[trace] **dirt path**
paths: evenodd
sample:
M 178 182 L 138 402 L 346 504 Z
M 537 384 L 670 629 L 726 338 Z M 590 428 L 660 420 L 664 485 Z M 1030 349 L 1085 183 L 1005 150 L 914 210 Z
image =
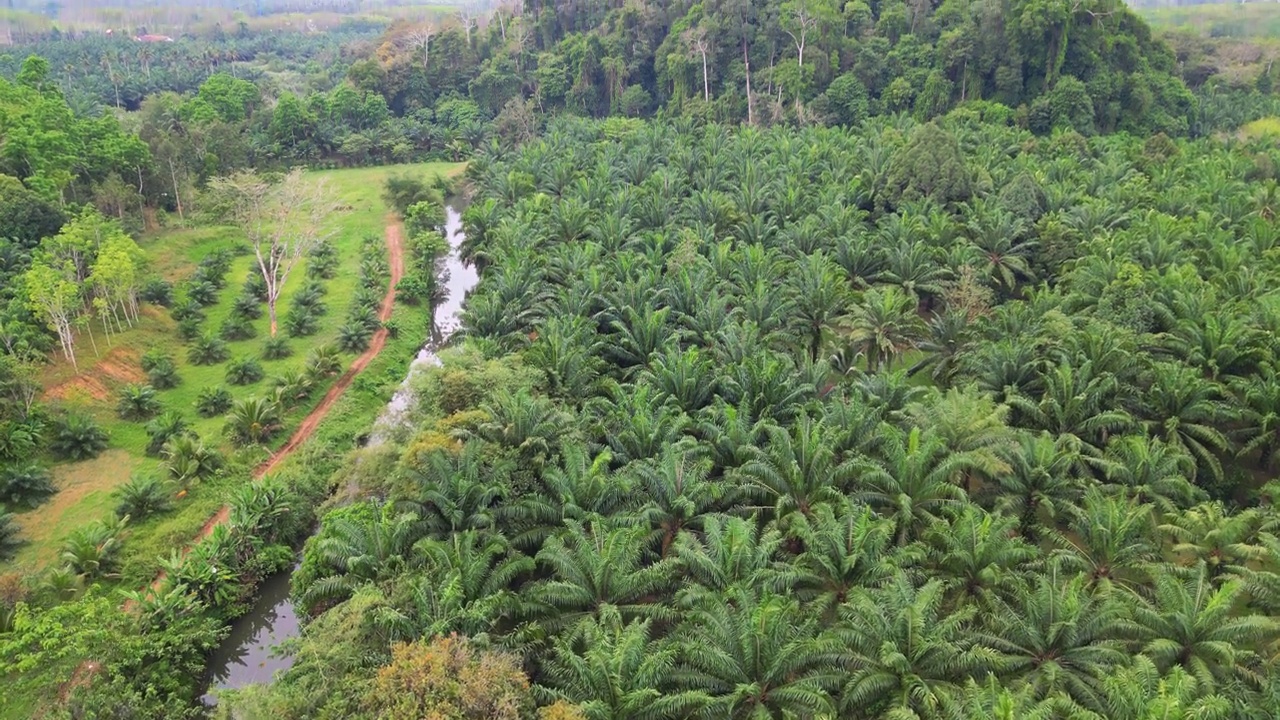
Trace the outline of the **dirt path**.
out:
M 368 347 L 334 383 L 319 403 L 304 419 L 286 443 L 267 460 L 257 467 L 251 475 L 255 482 L 272 471 L 310 438 L 336 402 L 356 378 L 384 349 L 389 334 L 387 329 L 381 327 L 373 334 Z M 378 313 L 378 319 L 383 322 L 390 320 L 394 307 L 396 286 L 402 277 L 404 269 L 402 228 L 400 224 L 392 222 L 387 225 L 385 234 L 390 266 L 390 281 Z M 211 535 L 215 528 L 229 521 L 231 506 L 224 506 L 208 520 L 197 535 L 184 551 Z M 165 573 L 160 573 L 149 587 L 157 591 L 166 578 Z M 131 606 L 131 602 L 126 604 L 126 609 Z

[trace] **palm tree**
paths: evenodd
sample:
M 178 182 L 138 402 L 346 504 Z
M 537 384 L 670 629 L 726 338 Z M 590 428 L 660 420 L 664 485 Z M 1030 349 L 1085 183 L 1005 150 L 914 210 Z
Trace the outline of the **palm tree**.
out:
M 1181 564 L 1203 564 L 1210 578 L 1216 581 L 1224 577 L 1241 577 L 1248 574 L 1248 566 L 1258 564 L 1268 558 L 1267 547 L 1260 542 L 1264 523 L 1268 520 L 1258 508 L 1247 508 L 1231 514 L 1221 502 L 1207 502 L 1166 516 L 1165 521 L 1156 528 L 1175 541 L 1171 549 Z
M 184 433 L 171 438 L 161 450 L 161 455 L 166 459 L 169 476 L 180 485 L 187 486 L 213 477 L 223 468 L 223 459 L 218 451 L 205 445 L 199 437 Z
M 1139 720 L 1227 720 L 1240 716 L 1226 695 L 1210 691 L 1179 666 L 1162 674 L 1154 662 L 1144 655 L 1136 655 L 1128 667 L 1117 667 L 1102 680 L 1104 703 L 1109 717 Z
M 226 431 L 237 443 L 248 445 L 265 443 L 282 427 L 278 404 L 272 398 L 262 397 L 251 397 L 235 401 L 227 420 Z
M 1124 607 L 1116 599 L 1092 594 L 1087 589 L 1087 576 L 1080 574 L 1061 579 L 1059 564 L 1052 563 L 1047 574 L 1036 576 L 1031 587 L 1020 590 L 1012 602 L 997 598 L 993 602 L 989 633 L 981 636 L 1005 657 L 1004 671 L 1032 690 L 1034 698 L 1043 699 L 1063 692 L 1081 706 L 1102 713 L 1103 707 L 1098 685 L 1109 669 L 1123 664 L 1127 656 L 1121 639 L 1124 626 Z
M 897 434 L 889 436 L 880 448 L 881 462 L 865 462 L 859 465 L 857 487 L 852 496 L 860 502 L 864 502 L 894 522 L 897 544 L 902 547 L 917 537 L 925 528 L 939 521 L 941 512 L 947 508 L 963 504 L 966 499 L 965 491 L 953 483 L 966 472 L 977 469 L 978 463 L 972 457 L 962 453 L 950 453 L 940 438 L 930 432 L 924 434 L 917 426 L 904 436 Z
M 1023 221 L 1009 213 L 997 210 L 992 212 L 978 212 L 968 223 L 970 241 L 982 259 L 984 272 L 993 283 L 1002 286 L 1011 293 L 1015 290 L 1020 279 L 1033 279 L 1029 258 L 1038 244 L 1035 240 L 1020 240 L 1025 230 Z
M 314 614 L 325 605 L 343 600 L 362 584 L 395 576 L 407 567 L 413 544 L 422 537 L 422 524 L 413 513 L 396 513 L 390 506 L 365 503 L 349 507 L 343 514 L 332 513 L 326 517 L 319 533 L 314 539 L 314 552 L 318 560 L 311 572 L 296 578 L 296 593 L 305 611 Z
M 537 564 L 545 570 L 547 578 L 529 587 L 527 597 L 537 606 L 536 615 L 549 630 L 568 629 L 584 618 L 597 617 L 605 606 L 613 606 L 627 618 L 668 618 L 672 612 L 654 601 L 658 594 L 670 590 L 677 568 L 670 559 L 647 563 L 645 549 L 648 529 L 639 526 L 610 528 L 598 521 L 589 525 L 566 519 L 564 534 L 548 538 L 536 556 Z
M 1038 400 L 1017 392 L 1006 400 L 1015 412 L 1015 424 L 1037 430 L 1046 430 L 1058 437 L 1067 437 L 1078 446 L 1084 459 L 1096 467 L 1109 436 L 1123 432 L 1133 426 L 1133 420 L 1125 411 L 1115 408 L 1111 401 L 1118 389 L 1114 376 L 1094 374 L 1091 363 L 1086 362 L 1079 369 L 1066 365 L 1058 365 L 1045 375 L 1045 391 Z
M 7 560 L 13 556 L 25 541 L 20 538 L 16 515 L 0 507 L 0 560 Z
M 424 574 L 413 582 L 409 607 L 404 610 L 385 610 L 380 620 L 386 633 L 401 638 L 431 637 L 459 633 L 474 638 L 499 630 L 518 619 L 525 611 L 521 595 L 512 589 L 522 577 L 530 575 L 534 570 L 534 560 L 514 550 L 501 538 L 468 529 L 442 540 L 426 539 L 415 545 L 414 552 L 424 567 Z
M 682 534 L 673 545 L 674 555 L 684 576 L 690 581 L 679 591 L 678 598 L 681 605 L 687 607 L 695 605 L 707 595 L 715 596 L 734 588 L 764 588 L 774 592 L 783 592 L 796 584 L 796 573 L 793 567 L 777 560 L 784 538 L 775 528 L 762 530 L 758 521 L 713 514 L 704 520 L 701 536 L 690 533 Z
M 500 446 L 515 450 L 524 458 L 538 464 L 546 461 L 555 451 L 566 424 L 567 417 L 545 398 L 535 397 L 524 388 L 515 393 L 500 391 L 492 395 L 480 408 L 490 417 L 477 428 L 479 436 Z
M 134 474 L 128 482 L 118 488 L 114 494 L 117 499 L 116 513 L 118 517 L 128 516 L 134 518 L 143 519 L 151 515 L 166 511 L 171 507 L 171 491 L 165 484 L 153 475 Z
M 720 483 L 708 480 L 710 465 L 709 461 L 697 460 L 688 453 L 673 449 L 657 460 L 637 463 L 632 470 L 638 478 L 636 487 L 644 489 L 648 502 L 637 511 L 637 518 L 651 529 L 651 541 L 657 546 L 660 558 L 667 558 L 673 543 L 684 533 L 701 531 L 703 522 L 716 507 L 726 504 L 728 490 Z
M 929 318 L 915 347 L 924 355 L 910 368 L 909 373 L 913 376 L 930 369 L 930 377 L 937 386 L 946 388 L 959 372 L 960 357 L 967 349 L 970 343 L 969 336 L 972 320 L 966 312 L 949 307 Z
M 504 469 L 486 464 L 481 443 L 467 443 L 459 455 L 441 451 L 432 452 L 408 472 L 409 480 L 415 486 L 406 505 L 422 519 L 433 536 L 444 537 L 466 530 L 479 530 L 492 529 L 495 524 L 495 510 L 505 491 L 499 481 Z
M 1156 439 L 1132 435 L 1113 439 L 1107 448 L 1105 477 L 1108 485 L 1116 487 L 1140 503 L 1153 502 L 1161 511 L 1168 511 L 1176 507 L 1185 507 L 1203 494 L 1191 482 L 1190 478 L 1194 476 L 1194 460 L 1180 449 Z
M 290 543 L 305 526 L 305 519 L 298 516 L 297 510 L 298 498 L 285 483 L 271 476 L 266 476 L 257 482 L 243 485 L 233 490 L 228 503 L 230 507 L 229 526 L 240 532 L 262 540 L 265 544 Z
M 869 508 L 855 506 L 847 501 L 818 506 L 810 516 L 799 517 L 789 532 L 803 544 L 803 551 L 793 560 L 795 593 L 812 611 L 826 618 L 858 588 L 876 586 L 891 576 L 896 565 L 907 559 L 895 554 L 892 546 L 893 528 L 891 522 L 876 517 Z
M 160 404 L 154 388 L 149 385 L 139 385 L 135 384 L 127 386 L 121 391 L 117 406 L 117 414 L 121 419 L 137 421 L 149 419 L 160 411 Z
M 1197 469 L 1211 481 L 1220 481 L 1224 475 L 1219 456 L 1227 451 L 1229 444 L 1225 434 L 1217 428 L 1231 419 L 1231 411 L 1222 400 L 1225 393 L 1218 384 L 1206 380 L 1192 369 L 1172 363 L 1157 363 L 1154 368 L 1154 380 L 1143 396 L 1143 408 L 1144 424 L 1151 435 L 1162 439 L 1171 446 L 1181 449 L 1195 459 L 1190 480 L 1197 479 Z
M 1247 377 L 1232 379 L 1231 384 L 1237 404 L 1241 406 L 1241 422 L 1235 433 L 1240 444 L 1238 455 L 1243 458 L 1256 453 L 1258 468 L 1270 470 L 1280 464 L 1280 374 L 1273 365 L 1268 363 L 1263 365 L 1258 372 Z
M 64 564 L 73 572 L 86 581 L 104 578 L 113 578 L 117 574 L 119 555 L 124 534 L 124 528 L 129 520 L 128 515 L 108 522 L 99 520 L 79 528 L 64 540 L 60 557 Z
M 1010 472 L 996 475 L 994 484 L 988 485 L 983 494 L 994 497 L 994 508 L 999 512 L 1019 518 L 1018 532 L 1031 540 L 1037 536 L 1036 527 L 1073 511 L 1084 492 L 1084 482 L 1079 476 L 1080 463 L 1078 454 L 1070 438 L 1056 438 L 1043 431 L 1037 434 L 1026 432 L 1021 434 L 1017 451 L 1010 455 Z
M 849 662 L 847 651 L 834 634 L 823 630 L 814 617 L 801 612 L 796 599 L 735 587 L 722 594 L 709 594 L 687 612 L 687 620 L 678 631 L 684 664 L 675 677 L 678 686 L 697 690 L 709 697 L 704 716 L 737 720 L 824 716 L 834 713 L 833 694 Z
M 846 335 L 850 341 L 863 348 L 868 359 L 870 372 L 877 372 L 882 366 L 891 371 L 894 358 L 914 346 L 925 333 L 925 325 L 916 312 L 916 299 L 894 285 L 865 291 L 861 302 L 853 306 L 844 325 Z
M 1224 690 L 1232 679 L 1239 678 L 1255 683 L 1261 682 L 1260 661 L 1254 650 L 1280 637 L 1280 622 L 1274 618 L 1253 614 L 1236 615 L 1235 610 L 1243 600 L 1244 585 L 1241 581 L 1229 580 L 1215 587 L 1204 565 L 1200 565 L 1184 578 L 1172 573 L 1155 574 L 1152 601 L 1140 601 L 1134 611 L 1135 650 L 1148 657 L 1163 671 L 1179 665 L 1192 677 L 1203 691 Z
M 1139 505 L 1130 498 L 1109 496 L 1095 488 L 1087 491 L 1078 509 L 1074 509 L 1061 523 L 1071 532 L 1048 531 L 1048 539 L 1056 548 L 1055 553 L 1065 569 L 1085 573 L 1091 588 L 1104 593 L 1114 584 L 1134 588 L 1144 583 L 1152 563 L 1160 557 L 1151 540 L 1152 518 L 1150 506 Z
M 851 672 L 842 673 L 845 679 L 840 696 L 843 716 L 942 718 L 958 713 L 964 678 L 999 669 L 1000 657 L 988 647 L 975 642 L 968 626 L 975 614 L 973 606 L 949 612 L 943 611 L 944 585 L 936 579 L 916 588 L 901 571 L 881 589 L 858 589 L 840 609 L 841 620 L 836 630 L 842 642 L 855 655 Z
M 790 434 L 776 427 L 769 430 L 769 442 L 765 449 L 747 449 L 755 457 L 741 467 L 740 473 L 749 480 L 742 492 L 771 509 L 771 517 L 784 528 L 793 512 L 807 517 L 821 503 L 836 502 L 843 497 L 842 490 L 852 477 L 854 466 L 848 462 L 840 463 L 834 453 L 823 424 L 801 414 Z
M 976 473 L 985 478 L 996 477 L 1010 472 L 1011 467 L 1006 458 L 1014 452 L 1016 434 L 1006 423 L 1009 408 L 997 402 L 971 385 L 964 388 L 954 388 L 907 407 L 907 416 L 915 425 L 931 428 L 952 452 L 969 454 L 977 466 Z M 965 489 L 973 491 L 973 474 L 965 474 Z
M 535 690 L 545 701 L 562 700 L 573 703 L 588 720 L 649 720 L 655 718 L 691 717 L 708 702 L 708 698 L 699 690 L 671 691 L 670 686 L 677 667 L 678 649 L 674 643 L 651 640 L 651 621 L 635 620 L 625 625 L 621 614 L 616 608 L 605 606 L 598 619 L 586 619 L 571 635 L 558 635 L 553 639 L 549 657 L 544 667 L 545 682 Z
M 966 505 L 948 513 L 947 522 L 930 527 L 925 534 L 926 558 L 922 564 L 932 577 L 940 577 L 959 605 L 985 601 L 992 596 L 1007 597 L 1014 593 L 1028 564 L 1040 557 L 1039 550 L 1018 537 L 1016 532 L 1017 518 L 990 514 L 974 505 Z
M 1267 356 L 1265 340 L 1259 331 L 1249 327 L 1236 315 L 1208 313 L 1201 316 L 1182 320 L 1172 332 L 1162 338 L 1165 351 L 1189 365 L 1200 368 L 1205 377 L 1213 379 L 1228 376 L 1247 376 L 1257 371 Z
M 793 311 L 800 335 L 806 339 L 810 360 L 816 362 L 819 356 L 824 335 L 828 327 L 839 320 L 848 303 L 847 286 L 839 276 L 838 267 L 824 254 L 819 252 L 797 262 L 793 281 L 788 283 Z

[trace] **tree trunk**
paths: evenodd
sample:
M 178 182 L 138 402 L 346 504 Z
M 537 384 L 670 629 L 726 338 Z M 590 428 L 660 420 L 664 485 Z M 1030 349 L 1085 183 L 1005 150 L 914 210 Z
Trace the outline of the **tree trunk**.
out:
M 754 110 L 752 93 L 751 88 L 751 76 L 750 71 L 748 47 L 745 34 L 742 41 L 742 47 L 744 59 L 745 76 L 748 112 L 748 125 L 754 125 Z
M 175 199 L 177 210 L 181 220 L 185 221 L 184 213 L 178 185 L 176 178 L 176 171 L 171 156 L 168 160 L 169 167 L 171 171 L 171 179 L 173 184 Z
M 268 307 L 270 334 L 271 337 L 275 337 L 278 330 L 276 308 L 276 304 L 275 300 L 269 298 L 267 303 Z
M 701 51 L 704 86 L 704 102 L 709 102 L 709 83 L 706 51 L 705 46 Z

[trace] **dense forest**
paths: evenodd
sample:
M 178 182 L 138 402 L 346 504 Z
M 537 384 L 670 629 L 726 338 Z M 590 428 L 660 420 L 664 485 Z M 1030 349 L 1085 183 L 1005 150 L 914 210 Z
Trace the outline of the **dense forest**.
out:
M 47 37 L 0 63 L 0 440 L 0 559 L 20 546 L 13 513 L 58 491 L 42 461 L 100 454 L 108 435 L 42 392 L 45 364 L 72 362 L 94 327 L 124 331 L 143 311 L 164 312 L 194 364 L 227 363 L 228 384 L 263 380 L 256 358 L 229 358 L 226 344 L 268 302 L 275 342 L 275 304 L 251 273 L 220 336 L 202 329 L 237 247 L 209 254 L 176 286 L 142 261 L 134 239 L 161 228 L 241 223 L 227 193 L 301 183 L 301 168 L 466 159 L 463 184 L 390 176 L 384 203 L 402 217 L 410 265 L 399 303 L 439 303 L 446 227 L 442 191 L 464 208 L 462 258 L 481 274 L 439 364 L 416 377 L 408 422 L 374 448 L 365 429 L 344 428 L 298 467 L 249 480 L 252 454 L 279 440 L 281 406 L 342 368 L 337 349 L 319 348 L 266 399 L 202 393 L 195 410 L 228 417 L 226 456 L 174 425 L 140 386 L 120 395 L 119 415 L 146 425 L 168 472 L 206 480 L 234 464 L 244 481 L 226 492 L 226 521 L 185 554 L 174 551 L 148 588 L 120 566 L 126 524 L 172 500 L 130 480 L 114 522 L 95 521 L 69 539 L 56 567 L 0 573 L 0 681 L 53 718 L 401 718 L 587 720 L 718 718 L 1262 720 L 1280 708 L 1280 377 L 1280 294 L 1280 150 L 1245 123 L 1280 125 L 1268 64 L 1229 74 L 1207 43 L 1165 44 L 1120 3 L 948 0 L 941 3 L 718 0 L 700 4 L 555 4 L 440 14 L 332 35 L 243 33 L 154 44 L 107 36 Z M 205 662 L 265 577 L 291 567 L 291 593 L 305 627 L 285 646 L 294 663 L 272 683 L 219 692 L 216 710 L 199 706 Z M 376 238 L 360 242 L 341 351 L 363 350 L 374 330 L 428 339 L 429 331 L 380 321 L 373 311 L 393 274 Z M 307 255 L 300 326 L 314 321 L 337 260 L 324 249 Z M 173 376 L 172 357 L 147 354 L 148 381 Z M 404 375 L 396 368 L 364 387 L 388 396 Z

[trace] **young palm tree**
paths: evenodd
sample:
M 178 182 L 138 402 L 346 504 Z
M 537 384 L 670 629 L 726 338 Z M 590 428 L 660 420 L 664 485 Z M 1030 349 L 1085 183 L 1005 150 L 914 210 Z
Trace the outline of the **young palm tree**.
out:
M 459 456 L 443 451 L 434 452 L 407 473 L 415 488 L 408 494 L 411 499 L 404 505 L 424 520 L 432 536 L 443 537 L 466 530 L 491 530 L 495 524 L 495 510 L 503 494 L 501 479 L 502 468 L 496 468 L 485 461 L 481 443 L 468 443 Z
M 24 542 L 19 535 L 19 529 L 15 514 L 7 511 L 0 506 L 0 560 L 7 560 L 13 556 Z
M 412 513 L 396 513 L 388 506 L 366 504 L 353 507 L 340 517 L 328 516 L 314 540 L 314 550 L 319 560 L 316 567 L 299 579 L 295 591 L 305 611 L 313 614 L 323 605 L 343 600 L 362 584 L 396 576 L 408 566 L 412 545 L 423 536 L 421 521 Z
M 58 458 L 77 461 L 95 458 L 108 448 L 108 433 L 89 417 L 81 415 L 67 415 L 55 419 L 51 427 L 50 449 Z
M 109 522 L 99 520 L 77 529 L 63 543 L 60 557 L 66 567 L 86 581 L 114 577 L 117 573 L 119 557 L 125 526 L 129 520 L 128 515 Z
M 34 463 L 0 468 L 0 505 L 18 506 L 34 508 L 56 493 L 57 489 L 48 470 Z
M 201 439 L 191 434 L 181 434 L 170 439 L 162 449 L 161 454 L 166 460 L 170 477 L 182 486 L 187 486 L 213 477 L 223 467 L 223 458 L 218 451 L 205 445 Z
M 117 414 L 121 419 L 138 421 L 148 419 L 160 412 L 160 403 L 157 397 L 155 389 L 149 385 L 136 385 L 128 385 L 121 391 L 117 405 Z
M 1107 484 L 1118 489 L 1139 503 L 1153 503 L 1159 510 L 1167 512 L 1176 507 L 1186 507 L 1204 494 L 1190 482 L 1195 470 L 1195 460 L 1176 446 L 1167 445 L 1160 440 L 1134 435 L 1113 439 L 1108 446 L 1105 458 L 1107 465 L 1105 475 Z
M 819 252 L 797 262 L 793 281 L 788 283 L 798 334 L 806 340 L 810 361 L 817 362 L 821 350 L 824 336 L 831 325 L 839 321 L 849 301 L 847 285 L 839 275 L 838 267 L 824 254 Z
M 134 474 L 128 482 L 118 488 L 114 494 L 117 499 L 116 514 L 119 518 L 125 516 L 141 519 L 168 510 L 172 504 L 170 487 L 153 475 Z
M 1192 676 L 1178 666 L 1163 674 L 1150 659 L 1143 655 L 1136 655 L 1129 666 L 1117 668 L 1103 679 L 1102 686 L 1105 706 L 1109 717 L 1133 718 L 1137 720 L 1225 720 L 1241 717 L 1227 695 L 1204 687 Z
M 675 643 L 651 640 L 650 621 L 634 620 L 625 625 L 617 608 L 605 607 L 598 619 L 587 619 L 572 634 L 555 636 L 544 670 L 545 680 L 535 691 L 543 701 L 564 700 L 579 708 L 584 717 L 594 720 L 649 720 L 653 718 L 691 717 L 706 705 L 709 699 L 699 690 L 674 691 L 670 688 L 677 667 L 678 649 Z
M 233 405 L 226 424 L 226 431 L 237 443 L 248 445 L 265 443 L 281 428 L 281 422 L 278 404 L 272 398 L 262 397 L 251 397 L 235 401 Z
M 1038 400 L 1019 393 L 1009 397 L 1007 401 L 1014 411 L 1015 424 L 1035 430 L 1046 430 L 1058 437 L 1070 437 L 1088 462 L 1102 456 L 1108 437 L 1125 431 L 1132 427 L 1134 421 L 1124 410 L 1116 409 L 1111 400 L 1118 390 L 1114 376 L 1094 374 L 1091 364 L 1087 363 L 1079 368 L 1059 364 L 1045 375 L 1045 391 Z
M 567 423 L 567 416 L 546 399 L 532 396 L 526 389 L 513 393 L 502 391 L 494 394 L 482 407 L 490 419 L 479 426 L 478 433 L 481 437 L 500 446 L 518 451 L 522 457 L 540 464 L 554 453 Z
M 704 716 L 737 720 L 797 717 L 819 717 L 835 713 L 833 695 L 850 661 L 846 649 L 833 633 L 823 630 L 815 618 L 802 612 L 797 602 L 791 598 L 735 587 L 722 594 L 707 595 L 687 613 L 687 620 L 678 631 L 684 663 L 674 678 L 679 686 L 704 692 L 709 697 Z
M 843 716 L 944 718 L 956 714 L 960 708 L 962 685 L 966 678 L 1000 669 L 1001 658 L 989 647 L 979 643 L 969 629 L 976 608 L 970 607 L 948 612 L 943 609 L 944 585 L 935 579 L 916 589 L 901 571 L 879 590 L 859 589 L 840 609 L 841 620 L 835 632 L 854 656 L 851 671 L 842 674 L 841 708 Z
M 1194 458 L 1192 481 L 1199 476 L 1211 481 L 1220 481 L 1224 475 L 1220 458 L 1229 448 L 1227 437 L 1219 428 L 1232 419 L 1233 413 L 1223 401 L 1224 392 L 1220 385 L 1207 380 L 1190 368 L 1170 363 L 1157 363 L 1154 368 L 1154 380 L 1143 396 L 1143 409 L 1144 423 L 1149 434 L 1162 439 L 1171 446 L 1182 450 Z
M 566 521 L 563 535 L 548 538 L 536 556 L 537 564 L 546 570 L 547 579 L 528 587 L 528 599 L 537 606 L 535 613 L 544 626 L 552 630 L 569 628 L 585 618 L 597 617 L 606 606 L 613 606 L 627 618 L 669 618 L 672 612 L 653 600 L 661 594 L 671 589 L 677 568 L 670 559 L 646 564 L 646 547 L 647 528 L 634 526 L 610 529 L 602 523 L 594 522 L 588 526 L 576 521 Z
M 976 472 L 966 474 L 964 483 L 967 491 L 973 491 L 974 474 L 986 478 L 997 477 L 1009 473 L 1012 469 L 1007 459 L 1016 449 L 1016 432 L 1006 424 L 1009 407 L 998 403 L 972 386 L 954 388 L 907 407 L 907 416 L 915 425 L 931 428 L 952 452 L 969 454 L 977 466 Z
M 1135 588 L 1145 582 L 1153 563 L 1159 559 L 1158 550 L 1151 541 L 1153 520 L 1150 506 L 1139 505 L 1130 498 L 1108 496 L 1097 489 L 1090 489 L 1084 496 L 1079 508 L 1072 511 L 1061 524 L 1070 531 L 1049 530 L 1048 539 L 1056 548 L 1055 553 L 1064 569 L 1084 573 L 1090 586 L 1097 592 L 1105 594 L 1113 585 Z

